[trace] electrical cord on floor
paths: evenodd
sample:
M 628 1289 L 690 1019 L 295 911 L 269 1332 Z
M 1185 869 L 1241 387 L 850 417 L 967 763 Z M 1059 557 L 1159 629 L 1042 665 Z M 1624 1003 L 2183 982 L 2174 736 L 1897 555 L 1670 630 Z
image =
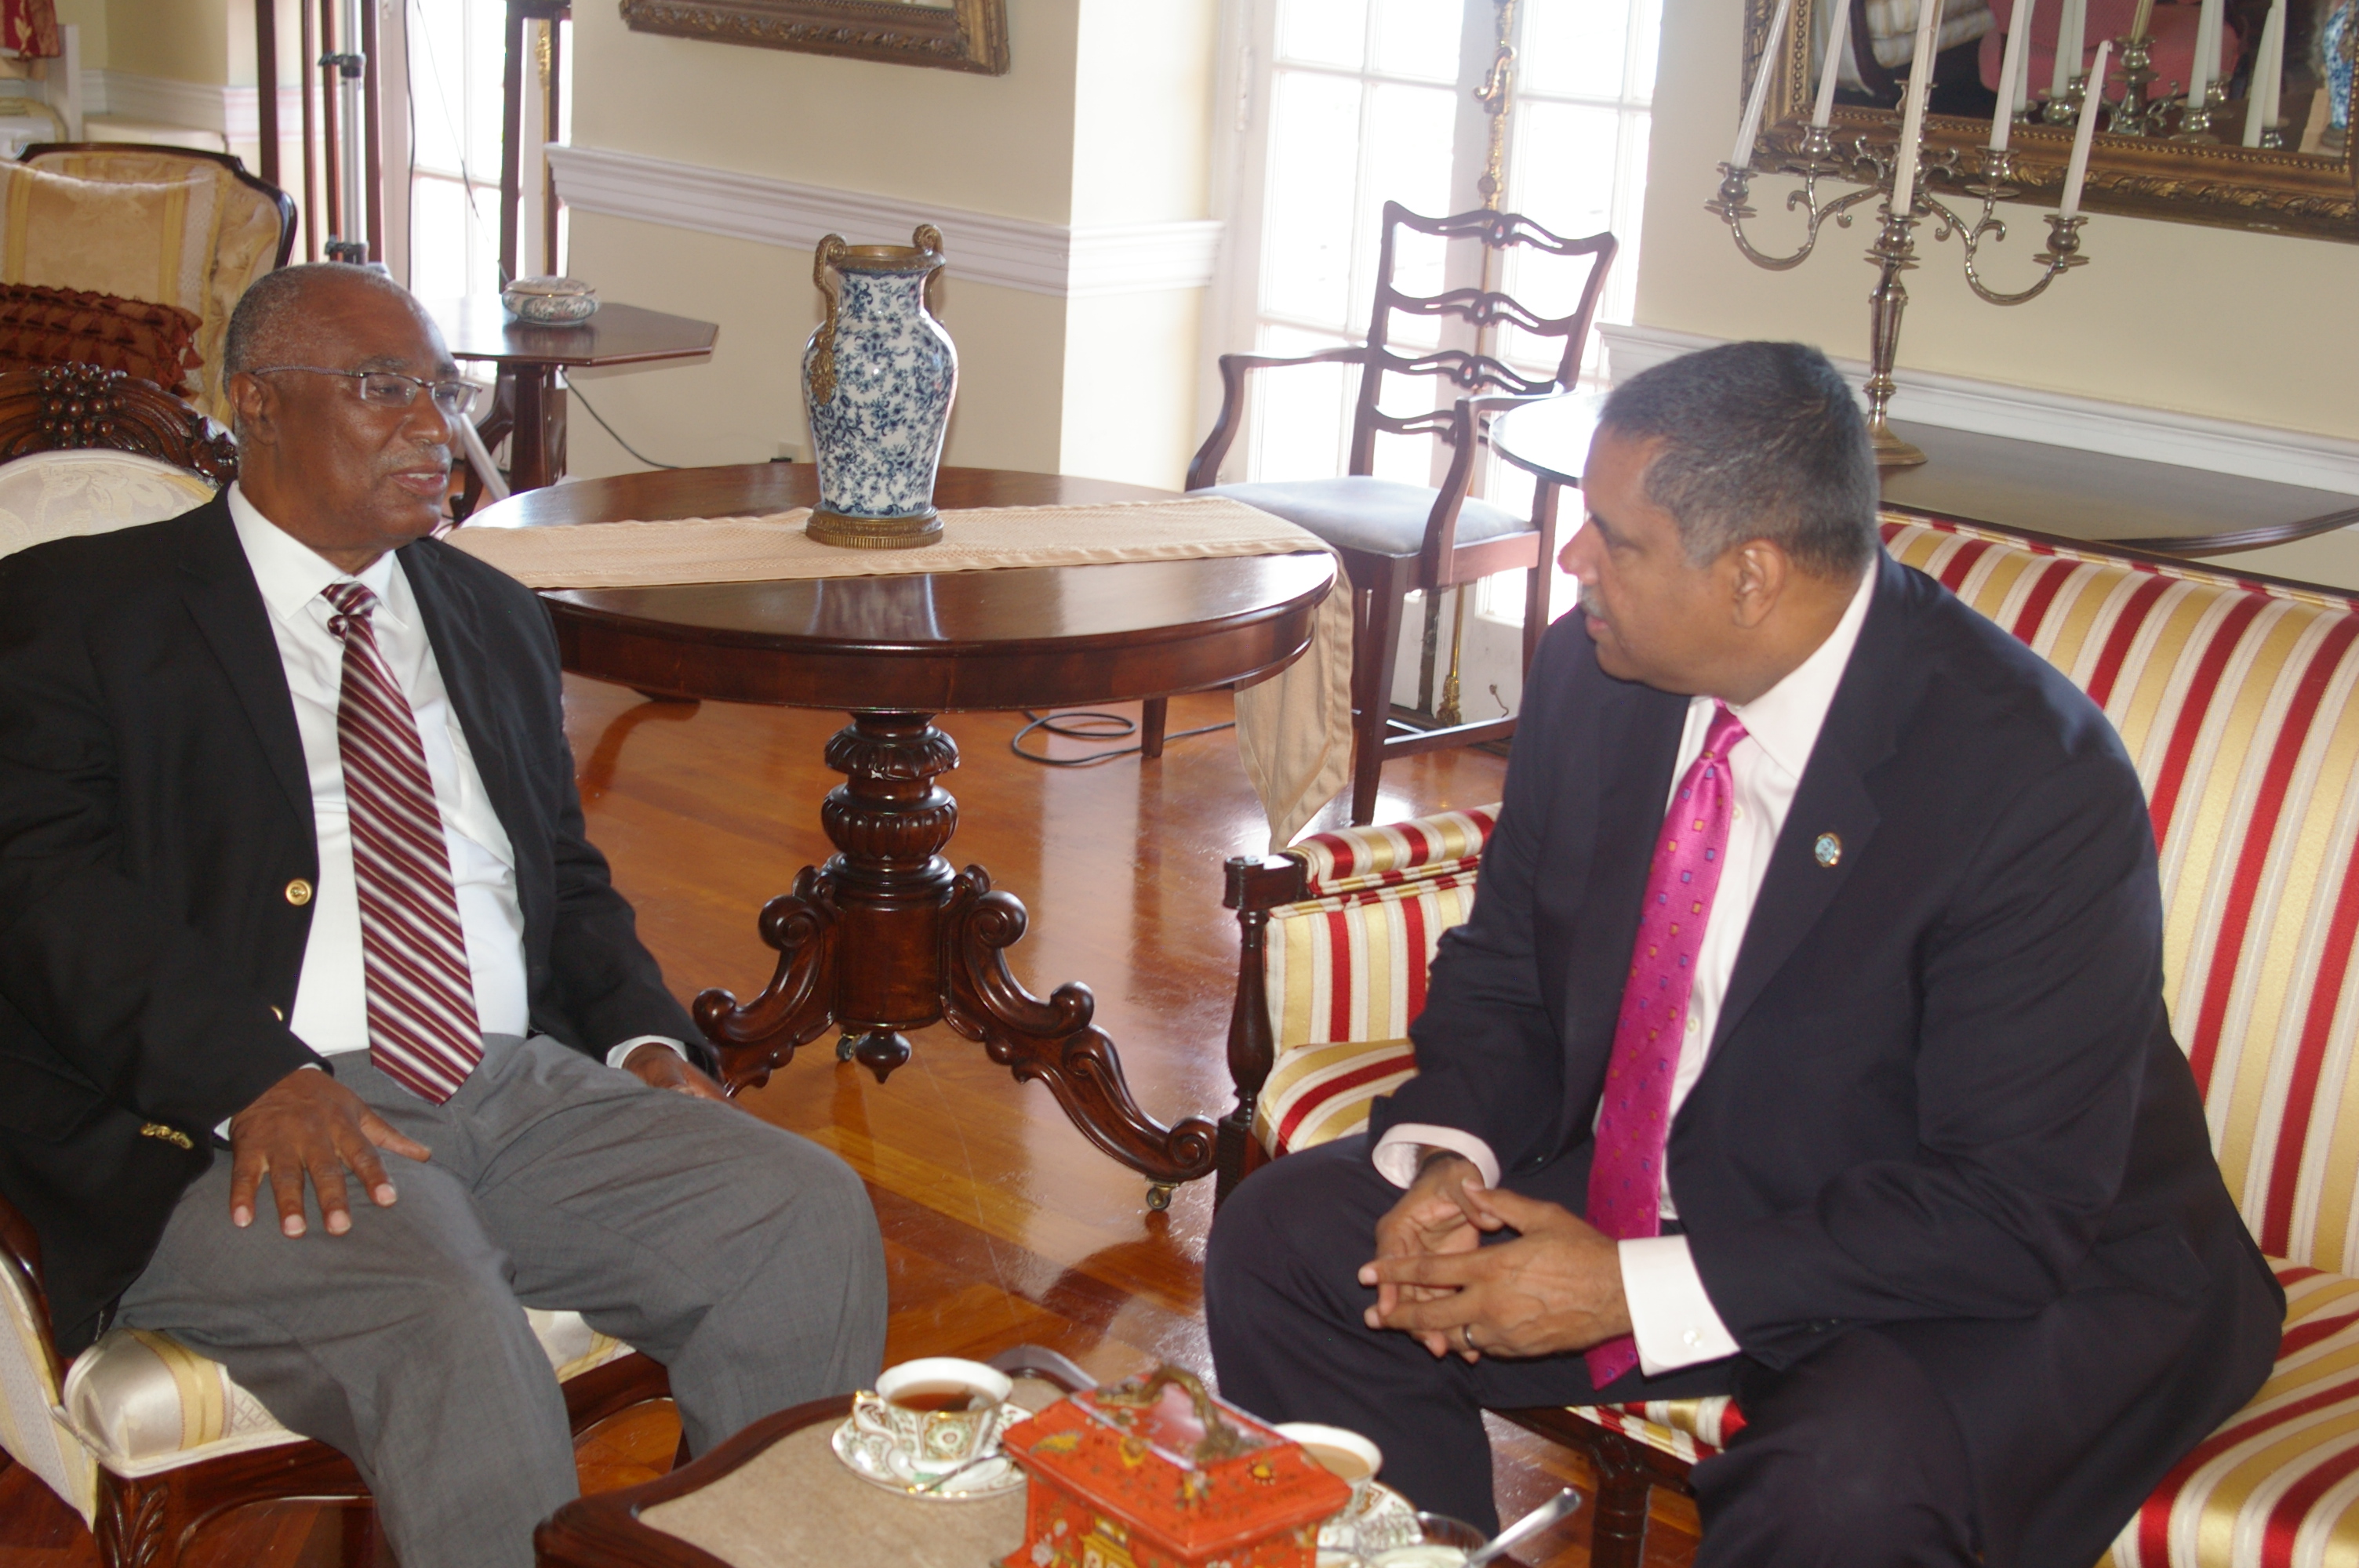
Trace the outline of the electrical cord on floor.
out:
M 666 463 L 648 458 L 629 444 L 581 393 L 578 384 L 569 380 L 566 389 L 574 401 L 579 402 L 594 421 L 631 456 L 653 468 L 664 470 L 679 470 L 684 466 Z
M 1138 721 L 1119 714 L 1081 711 L 1043 715 L 1023 709 L 1027 723 L 1009 741 L 1010 747 L 1016 756 L 1042 765 L 1067 768 L 1094 765 L 1143 752 L 1143 744 L 1100 751 L 1081 757 L 1059 758 L 1026 750 L 1022 741 L 1036 730 L 1073 741 L 1098 742 L 1120 741 L 1138 732 Z M 1165 743 L 1235 728 L 1234 721 L 1165 734 Z

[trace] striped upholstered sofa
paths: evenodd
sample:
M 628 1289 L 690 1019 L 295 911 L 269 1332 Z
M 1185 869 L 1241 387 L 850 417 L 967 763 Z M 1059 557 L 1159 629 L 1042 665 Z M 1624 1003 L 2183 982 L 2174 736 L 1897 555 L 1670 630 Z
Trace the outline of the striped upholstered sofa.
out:
M 2288 1323 L 2276 1372 L 2254 1401 L 2174 1470 L 2111 1550 L 2114 1568 L 2215 1568 L 2349 1562 L 2359 1557 L 2359 600 L 2213 570 L 1890 514 L 1883 527 L 1890 553 L 1937 578 L 2075 679 L 2116 724 L 2144 780 L 2159 844 L 2169 1011 L 2205 1098 L 2215 1150 L 2232 1194 L 2288 1292 Z M 1230 862 L 1228 903 L 1238 910 L 1244 953 L 1229 1053 L 1240 1098 L 1224 1129 L 1222 1193 L 1255 1164 L 1363 1127 L 1370 1102 L 1416 1070 L 1406 1036 L 1440 931 L 1466 918 L 1495 806 L 1314 837 L 1282 859 Z M 1624 1568 L 1638 1563 L 1650 1486 L 1683 1487 L 1688 1467 L 1742 1428 L 1727 1400 L 1514 1412 L 1519 1422 L 1586 1450 L 1600 1476 L 1594 1562 Z

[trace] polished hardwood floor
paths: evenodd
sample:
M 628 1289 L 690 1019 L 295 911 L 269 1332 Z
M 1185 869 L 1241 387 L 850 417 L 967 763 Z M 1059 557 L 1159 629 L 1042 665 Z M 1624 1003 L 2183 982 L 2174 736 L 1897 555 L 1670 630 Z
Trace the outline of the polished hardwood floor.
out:
M 986 1353 L 1026 1339 L 1054 1346 L 1109 1379 L 1166 1359 L 1208 1367 L 1201 1311 L 1200 1264 L 1211 1216 L 1209 1182 L 1182 1189 L 1167 1214 L 1146 1209 L 1144 1182 L 1091 1149 L 1039 1086 L 1019 1086 L 969 1043 L 939 1027 L 916 1037 L 916 1057 L 883 1086 L 818 1043 L 743 1102 L 754 1113 L 825 1142 L 868 1180 L 888 1245 L 892 1303 L 887 1357 Z M 952 860 L 983 864 L 1031 910 L 1031 931 L 1012 951 L 1013 968 L 1038 993 L 1071 979 L 1091 984 L 1142 1104 L 1162 1119 L 1228 1107 L 1223 1045 L 1235 965 L 1234 925 L 1219 904 L 1224 857 L 1262 851 L 1266 831 L 1226 732 L 1178 741 L 1156 764 L 1130 757 L 1079 768 L 1044 768 L 1009 754 L 1018 716 L 970 713 L 943 720 L 964 755 L 943 782 L 962 801 Z M 750 996 L 768 978 L 771 956 L 756 935 L 755 911 L 803 865 L 828 855 L 817 806 L 834 782 L 820 753 L 842 715 L 737 706 L 658 704 L 615 687 L 569 680 L 569 720 L 590 827 L 639 910 L 644 935 L 683 996 L 717 983 Z M 310 1568 L 372 1561 L 365 1514 L 289 1504 L 234 1515 L 199 1546 L 199 1562 Z M 82 1523 L 21 1469 L 0 1471 L 0 1568 L 83 1568 L 98 1560 Z M 1496 800 L 1505 763 L 1477 751 L 1413 757 L 1386 767 L 1380 819 Z M 580 1450 L 585 1488 L 629 1485 L 667 1467 L 677 1429 L 661 1407 L 609 1423 Z M 1588 1485 L 1573 1455 L 1495 1422 L 1502 1512 L 1516 1512 L 1562 1484 Z M 1691 1508 L 1658 1493 L 1648 1562 L 1684 1562 L 1697 1530 Z M 1226 697 L 1175 700 L 1173 731 L 1225 720 Z M 1587 1529 L 1580 1521 L 1561 1531 L 1551 1564 L 1585 1564 Z

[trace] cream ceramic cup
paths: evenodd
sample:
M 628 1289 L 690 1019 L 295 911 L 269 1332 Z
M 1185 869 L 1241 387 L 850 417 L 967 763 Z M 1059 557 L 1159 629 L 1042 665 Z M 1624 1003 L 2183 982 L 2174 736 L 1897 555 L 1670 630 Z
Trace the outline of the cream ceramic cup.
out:
M 930 1357 L 902 1363 L 880 1374 L 875 1390 L 856 1395 L 852 1417 L 857 1429 L 880 1436 L 907 1464 L 914 1476 L 939 1476 L 996 1450 L 1002 1410 L 1014 1386 L 1010 1377 L 984 1364 L 962 1358 Z
M 1310 1457 L 1352 1486 L 1352 1498 L 1343 1511 L 1346 1517 L 1356 1518 L 1368 1505 L 1370 1487 L 1383 1462 L 1381 1448 L 1367 1438 L 1348 1429 L 1310 1422 L 1278 1423 L 1273 1430 L 1301 1445 Z

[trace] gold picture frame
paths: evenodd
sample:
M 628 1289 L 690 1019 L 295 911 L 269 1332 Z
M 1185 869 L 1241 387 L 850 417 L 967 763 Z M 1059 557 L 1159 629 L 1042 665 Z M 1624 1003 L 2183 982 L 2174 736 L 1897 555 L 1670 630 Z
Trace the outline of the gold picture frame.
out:
M 2359 243 L 2359 168 L 2348 148 L 2333 156 L 2099 134 L 2093 145 L 2082 204 L 2085 210 L 2245 230 L 2289 233 Z M 1797 0 L 1790 27 L 1775 59 L 1763 59 L 1776 0 L 1746 0 L 1742 55 L 1745 86 L 1764 65 L 1773 71 L 1766 112 L 1751 158 L 1754 169 L 1769 173 L 1799 157 L 1811 113 L 1811 13 L 1830 0 Z M 2017 201 L 2052 209 L 2060 200 L 2073 127 L 2017 123 L 2010 138 Z M 1991 129 L 1987 121 L 1934 114 L 1924 121 L 1924 146 L 1929 165 L 1943 151 L 1954 151 L 1961 174 L 1971 172 Z M 1837 105 L 1830 122 L 1839 142 L 1853 134 L 1887 141 L 1897 132 L 1898 112 Z
M 634 30 L 701 39 L 998 75 L 1010 69 L 1005 0 L 620 0 L 621 17 Z

